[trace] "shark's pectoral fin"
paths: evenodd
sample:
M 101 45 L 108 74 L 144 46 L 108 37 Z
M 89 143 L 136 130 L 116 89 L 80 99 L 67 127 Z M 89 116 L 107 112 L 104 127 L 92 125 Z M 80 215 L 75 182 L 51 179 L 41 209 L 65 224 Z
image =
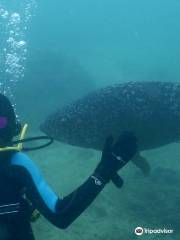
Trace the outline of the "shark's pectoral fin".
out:
M 150 172 L 151 168 L 149 164 L 145 158 L 143 157 L 138 153 L 132 160 L 133 163 L 139 168 L 140 168 L 144 175 L 144 176 L 148 176 Z

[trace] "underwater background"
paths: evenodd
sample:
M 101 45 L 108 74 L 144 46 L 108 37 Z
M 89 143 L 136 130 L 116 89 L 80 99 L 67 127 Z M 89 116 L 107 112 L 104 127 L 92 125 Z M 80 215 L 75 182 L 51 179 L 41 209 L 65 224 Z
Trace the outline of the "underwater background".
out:
M 176 0 L 147 0 L 89 0 L 85 1 L 81 0 L 45 0 L 0 0 L 0 91 L 8 95 L 15 105 L 17 113 L 21 121 L 29 124 L 29 136 L 40 134 L 39 125 L 49 114 L 58 108 L 93 91 L 98 88 L 116 83 L 132 81 L 165 81 L 180 82 L 179 64 L 180 48 L 180 2 Z M 180 212 L 180 143 L 175 143 L 164 147 L 143 152 L 143 156 L 147 157 L 152 167 L 152 173 L 148 178 L 144 178 L 141 173 L 131 163 L 120 172 L 125 182 L 122 189 L 118 190 L 110 183 L 87 210 L 66 230 L 59 230 L 50 224 L 42 217 L 32 225 L 37 239 L 68 240 L 92 239 L 129 240 L 133 239 L 154 240 L 180 240 L 180 224 L 179 220 Z M 56 141 L 51 147 L 30 153 L 30 155 L 41 169 L 47 181 L 61 197 L 69 193 L 77 187 L 90 175 L 100 159 L 101 153 L 94 150 L 69 146 Z M 135 236 L 134 229 L 138 226 L 151 229 L 174 229 L 174 234 L 145 234 L 141 236 Z

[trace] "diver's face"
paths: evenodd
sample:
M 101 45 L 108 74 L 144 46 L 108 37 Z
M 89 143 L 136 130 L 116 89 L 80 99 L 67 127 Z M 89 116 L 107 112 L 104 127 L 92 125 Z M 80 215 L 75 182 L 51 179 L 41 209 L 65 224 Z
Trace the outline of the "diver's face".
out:
M 6 146 L 7 144 L 11 139 L 9 132 L 8 121 L 7 117 L 4 116 L 0 116 L 0 146 L 3 147 L 1 146 Z
M 8 123 L 7 117 L 3 116 L 0 116 L 0 129 L 2 129 L 6 128 L 6 127 Z

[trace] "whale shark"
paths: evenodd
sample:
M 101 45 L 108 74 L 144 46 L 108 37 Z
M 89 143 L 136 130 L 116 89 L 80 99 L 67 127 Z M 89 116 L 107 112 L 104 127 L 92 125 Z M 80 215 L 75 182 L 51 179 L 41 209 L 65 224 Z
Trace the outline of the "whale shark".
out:
M 141 151 L 160 147 L 180 140 L 180 84 L 173 82 L 149 81 L 137 81 L 133 82 L 121 83 L 99 89 L 65 106 L 50 114 L 40 126 L 40 129 L 45 133 L 57 140 L 68 144 L 90 149 L 102 150 L 104 142 L 107 136 L 113 135 L 115 139 L 124 131 L 133 131 L 138 140 L 139 151 L 136 156 L 132 159 L 132 162 L 143 171 L 144 175 L 148 175 L 150 171 L 150 166 L 148 162 L 140 153 Z

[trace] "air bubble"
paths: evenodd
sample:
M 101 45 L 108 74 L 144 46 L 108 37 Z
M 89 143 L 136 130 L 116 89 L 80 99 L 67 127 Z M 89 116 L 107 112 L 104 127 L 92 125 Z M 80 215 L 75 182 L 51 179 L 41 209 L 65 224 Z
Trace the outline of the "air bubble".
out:
M 10 24 L 18 24 L 22 21 L 21 20 L 20 14 L 15 12 L 16 13 L 11 14 L 10 19 L 9 25 Z
M 8 6 L 3 6 L 0 3 L 0 17 L 1 31 L 3 39 L 3 42 L 1 42 L 2 49 L 0 49 L 1 54 L 0 55 L 1 67 L 0 72 L 2 75 L 0 86 L 0 91 L 9 96 L 13 96 L 13 88 L 17 82 L 24 78 L 25 64 L 27 57 L 27 53 L 26 30 L 27 32 L 29 22 L 33 14 L 34 9 L 36 9 L 37 5 L 36 0 L 24 0 L 20 5 L 16 6 L 16 10 L 12 9 L 7 9 Z

